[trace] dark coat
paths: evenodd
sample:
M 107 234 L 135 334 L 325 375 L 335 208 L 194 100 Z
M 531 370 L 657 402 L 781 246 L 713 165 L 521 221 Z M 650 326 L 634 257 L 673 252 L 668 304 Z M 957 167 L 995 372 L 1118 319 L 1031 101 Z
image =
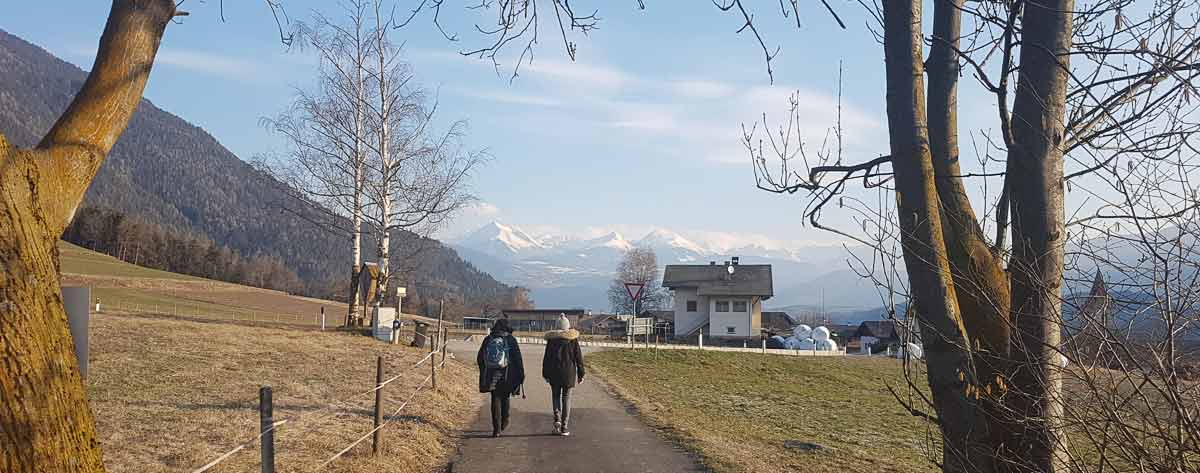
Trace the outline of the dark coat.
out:
M 481 393 L 494 391 L 512 396 L 524 382 L 525 375 L 522 357 L 517 340 L 508 332 L 498 332 L 492 331 L 483 341 L 477 354 L 477 364 L 480 373 L 479 388 Z M 494 337 L 505 337 L 509 350 L 508 356 L 509 360 L 508 366 L 503 369 L 488 369 L 485 364 L 485 349 L 489 340 Z
M 578 340 L 579 332 L 573 329 L 564 330 L 558 330 L 547 332 L 545 336 L 547 342 L 542 367 L 542 376 L 551 386 L 573 388 L 584 376 L 584 370 L 583 357 Z

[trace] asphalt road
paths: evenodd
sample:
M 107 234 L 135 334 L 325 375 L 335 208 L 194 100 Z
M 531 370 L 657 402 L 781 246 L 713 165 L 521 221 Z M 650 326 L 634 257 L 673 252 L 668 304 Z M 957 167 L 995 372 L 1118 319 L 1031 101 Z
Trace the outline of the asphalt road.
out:
M 554 436 L 550 388 L 540 377 L 543 345 L 521 345 L 527 375 L 525 400 L 517 396 L 511 400 L 510 427 L 498 438 L 491 438 L 489 394 L 479 393 L 483 402 L 475 420 L 463 435 L 460 451 L 450 470 L 457 473 L 494 472 L 680 472 L 703 471 L 688 453 L 662 439 L 628 412 L 624 406 L 592 378 L 588 377 L 572 393 L 572 408 L 570 420 L 571 437 Z M 457 358 L 474 364 L 478 344 L 456 341 L 448 345 Z

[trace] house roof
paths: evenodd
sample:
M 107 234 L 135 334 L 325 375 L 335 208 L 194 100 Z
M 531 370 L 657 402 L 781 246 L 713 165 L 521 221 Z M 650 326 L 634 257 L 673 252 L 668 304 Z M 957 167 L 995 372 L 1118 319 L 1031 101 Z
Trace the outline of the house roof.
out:
M 684 288 L 695 288 L 699 296 L 761 296 L 764 300 L 773 296 L 773 281 L 771 265 L 735 265 L 733 274 L 729 275 L 725 266 L 709 264 L 710 265 L 667 265 L 664 272 L 662 285 L 671 289 Z
M 771 332 L 790 332 L 795 324 L 794 320 L 790 315 L 785 312 L 773 311 L 765 311 L 761 313 L 761 328 Z
M 859 327 L 855 335 L 860 336 L 869 336 L 885 340 L 897 340 L 905 337 L 905 327 L 892 320 L 877 320 L 875 321 L 864 321 Z
M 825 325 L 832 333 L 837 335 L 841 340 L 847 340 L 856 335 L 859 327 L 858 325 L 837 324 Z
M 641 317 L 651 317 L 655 319 L 655 321 L 674 321 L 675 314 L 673 310 L 648 310 L 642 312 Z

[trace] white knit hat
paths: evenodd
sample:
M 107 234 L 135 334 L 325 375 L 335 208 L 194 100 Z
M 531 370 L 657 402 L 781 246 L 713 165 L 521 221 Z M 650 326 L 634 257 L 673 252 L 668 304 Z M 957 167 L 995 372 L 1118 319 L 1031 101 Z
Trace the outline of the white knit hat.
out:
M 569 320 L 564 314 L 560 313 L 560 317 L 558 323 L 559 330 L 568 330 L 572 327 Z

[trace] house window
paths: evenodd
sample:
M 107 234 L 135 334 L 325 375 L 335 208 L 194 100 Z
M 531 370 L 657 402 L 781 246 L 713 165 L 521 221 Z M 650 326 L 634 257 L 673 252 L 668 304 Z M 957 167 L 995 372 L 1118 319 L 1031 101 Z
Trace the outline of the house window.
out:
M 736 334 L 736 327 L 728 326 L 726 328 L 726 333 L 731 335 Z
M 733 312 L 747 312 L 747 302 L 742 300 L 734 300 L 733 303 Z
M 697 312 L 697 301 L 693 300 L 688 300 L 686 303 L 686 311 L 689 312 Z
M 716 305 L 715 312 L 729 312 L 729 301 L 725 301 L 716 301 L 715 305 Z

